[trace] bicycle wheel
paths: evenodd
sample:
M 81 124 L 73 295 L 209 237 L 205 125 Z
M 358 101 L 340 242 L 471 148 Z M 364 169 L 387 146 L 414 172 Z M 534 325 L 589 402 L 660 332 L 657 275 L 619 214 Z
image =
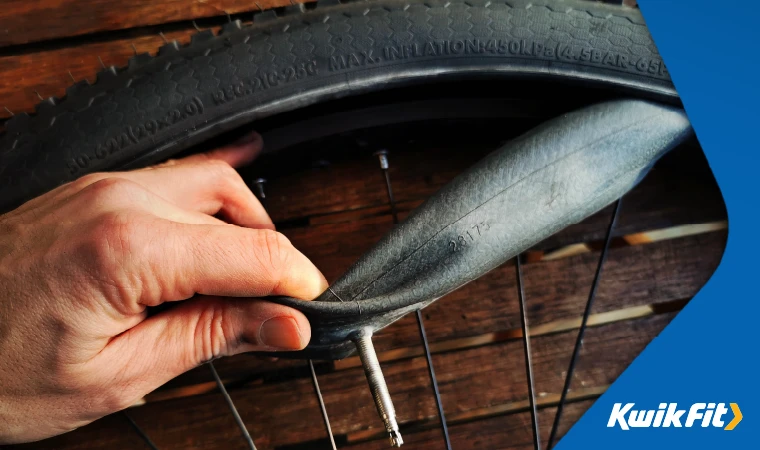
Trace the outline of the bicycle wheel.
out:
M 0 205 L 6 210 L 33 196 L 86 173 L 143 166 L 159 161 L 253 121 L 270 132 L 265 135 L 268 151 L 294 147 L 309 141 L 361 129 L 403 122 L 458 117 L 521 120 L 534 123 L 585 104 L 625 94 L 678 104 L 671 82 L 637 11 L 587 3 L 521 2 L 379 2 L 321 2 L 316 8 L 300 6 L 256 15 L 252 27 L 231 21 L 219 36 L 200 32 L 186 48 L 172 43 L 161 49 L 156 57 L 138 56 L 126 68 L 101 71 L 95 84 L 71 87 L 66 98 L 44 101 L 32 117 L 18 115 L 6 124 L 6 132 L 0 139 Z M 539 106 L 502 100 L 516 89 L 542 89 L 535 97 L 521 93 L 526 100 L 543 100 Z M 612 225 L 605 238 L 600 269 L 612 234 Z M 396 209 L 389 180 L 387 188 L 392 208 Z M 311 118 L 318 113 L 328 115 L 322 121 Z M 424 340 L 422 315 L 417 317 Z M 435 381 L 428 349 L 428 364 Z M 526 356 L 531 355 L 526 338 Z

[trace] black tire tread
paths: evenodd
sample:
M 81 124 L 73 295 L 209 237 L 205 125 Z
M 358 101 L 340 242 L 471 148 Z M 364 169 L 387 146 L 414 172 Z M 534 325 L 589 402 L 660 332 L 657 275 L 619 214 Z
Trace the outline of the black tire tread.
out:
M 632 65 L 616 67 L 602 62 L 563 61 L 527 55 L 499 59 L 499 65 L 529 64 L 548 73 L 570 71 L 604 77 L 666 95 L 674 95 L 672 85 L 638 10 L 577 1 L 529 0 L 396 0 L 354 1 L 324 0 L 315 5 L 300 5 L 255 13 L 252 25 L 245 26 L 239 21 L 230 21 L 217 36 L 207 30 L 199 32 L 184 46 L 172 41 L 161 47 L 156 56 L 136 54 L 124 68 L 107 67 L 98 73 L 95 83 L 80 82 L 68 89 L 65 98 L 43 100 L 32 115 L 19 114 L 8 120 L 0 140 L 0 210 L 4 210 L 85 173 L 138 165 L 161 160 L 197 141 L 224 130 L 214 123 L 240 109 L 304 91 L 333 75 L 325 74 L 297 81 L 215 107 L 210 98 L 220 87 L 231 86 L 250 74 L 269 73 L 311 58 L 326 68 L 329 57 L 371 48 L 412 43 L 417 39 L 503 39 L 542 43 L 558 43 L 574 49 L 589 49 L 624 57 L 629 61 L 638 58 L 664 68 L 653 74 Z M 186 105 L 193 97 L 201 100 L 207 111 L 191 119 L 174 122 L 147 138 L 102 159 L 93 156 L 103 143 L 124 136 L 125 130 L 164 117 L 174 109 Z M 382 61 L 372 68 L 392 77 L 400 65 Z M 74 170 L 70 167 L 79 154 L 89 157 L 87 166 Z M 193 140 L 187 137 L 203 126 L 209 129 Z M 366 67 L 356 67 L 344 73 L 346 80 Z M 425 64 L 436 66 L 441 58 L 429 57 Z M 335 93 L 332 98 L 347 94 Z

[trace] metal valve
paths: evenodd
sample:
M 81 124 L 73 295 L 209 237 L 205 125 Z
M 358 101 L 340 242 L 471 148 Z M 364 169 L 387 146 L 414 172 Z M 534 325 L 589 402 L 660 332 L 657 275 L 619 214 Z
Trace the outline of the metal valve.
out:
M 381 418 L 389 435 L 391 446 L 396 447 L 400 447 L 403 442 L 395 415 L 395 410 L 371 339 L 373 331 L 369 328 L 364 328 L 354 339 L 354 341 L 363 366 L 376 407 Z

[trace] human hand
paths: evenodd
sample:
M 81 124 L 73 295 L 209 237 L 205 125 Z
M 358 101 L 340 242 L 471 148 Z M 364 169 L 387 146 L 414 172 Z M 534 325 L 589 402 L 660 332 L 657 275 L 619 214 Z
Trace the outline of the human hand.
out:
M 232 167 L 250 162 L 261 149 L 261 137 L 253 133 L 245 143 L 135 171 L 90 174 L 32 200 L 0 218 L 0 425 L 0 444 L 37 440 L 70 431 L 105 415 L 126 408 L 166 381 L 212 358 L 255 350 L 294 350 L 303 348 L 310 339 L 308 319 L 296 310 L 254 298 L 270 295 L 283 295 L 312 300 L 328 287 L 324 278 L 315 266 L 274 229 L 271 219 Z M 175 306 L 148 318 L 147 307 L 178 301 Z

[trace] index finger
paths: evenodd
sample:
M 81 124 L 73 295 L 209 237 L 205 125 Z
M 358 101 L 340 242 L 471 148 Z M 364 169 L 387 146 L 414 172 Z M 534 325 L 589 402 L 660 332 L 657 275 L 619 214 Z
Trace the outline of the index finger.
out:
M 308 258 L 295 248 L 285 236 L 273 230 L 244 228 L 233 225 L 205 225 L 167 222 L 157 232 L 164 238 L 156 240 L 160 245 L 146 246 L 136 242 L 132 246 L 140 251 L 127 260 L 144 269 L 139 271 L 145 279 L 141 280 L 143 285 L 161 287 L 142 294 L 141 304 L 148 306 L 154 306 L 162 302 L 186 299 L 195 294 L 238 297 L 259 297 L 271 295 L 282 295 L 307 300 L 313 299 L 326 290 L 328 286 L 326 279 Z M 152 298 L 155 292 L 160 292 L 160 298 Z
M 174 164 L 195 163 L 212 160 L 218 160 L 223 161 L 235 168 L 243 166 L 253 161 L 261 152 L 263 148 L 263 140 L 260 134 L 256 132 L 251 132 L 232 144 L 207 152 L 191 155 L 181 159 L 168 161 L 163 164 Z

